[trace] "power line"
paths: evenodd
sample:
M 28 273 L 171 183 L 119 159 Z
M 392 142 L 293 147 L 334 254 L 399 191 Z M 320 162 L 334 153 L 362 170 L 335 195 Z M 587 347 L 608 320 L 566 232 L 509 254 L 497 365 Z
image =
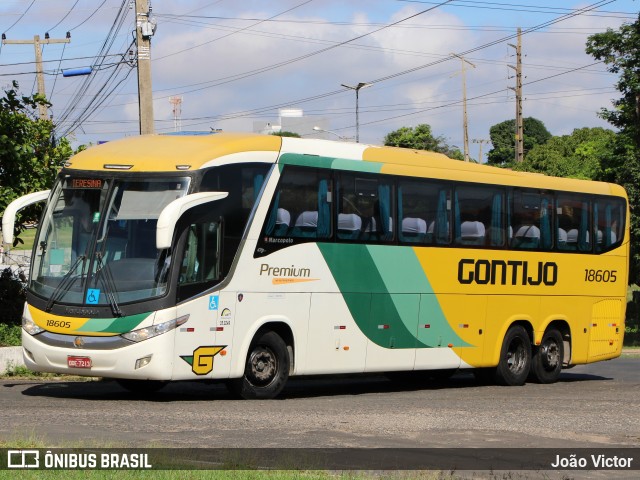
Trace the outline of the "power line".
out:
M 312 2 L 314 0 L 307 0 L 299 4 L 282 12 L 278 13 L 267 19 L 258 21 L 255 23 L 244 28 L 239 30 L 238 32 L 234 32 L 223 36 L 183 50 L 166 55 L 162 57 L 158 57 L 155 61 L 164 59 L 178 54 L 187 51 L 206 45 L 230 36 L 241 31 L 247 30 L 264 22 L 277 17 L 284 14 L 301 7 L 307 4 Z
M 75 2 L 69 10 L 58 23 L 57 23 L 52 27 L 45 31 L 50 32 L 52 31 L 62 23 L 71 13 L 80 0 L 76 0 Z
M 32 0 L 31 4 L 29 5 L 25 11 L 9 28 L 5 29 L 3 33 L 6 33 L 13 28 L 16 24 L 22 20 L 22 19 L 28 12 L 31 8 L 35 2 L 35 0 Z
M 77 25 L 71 28 L 70 31 L 72 31 L 77 28 L 81 26 L 94 16 L 101 8 L 106 2 L 108 0 L 103 0 L 101 4 L 90 14 L 87 18 Z

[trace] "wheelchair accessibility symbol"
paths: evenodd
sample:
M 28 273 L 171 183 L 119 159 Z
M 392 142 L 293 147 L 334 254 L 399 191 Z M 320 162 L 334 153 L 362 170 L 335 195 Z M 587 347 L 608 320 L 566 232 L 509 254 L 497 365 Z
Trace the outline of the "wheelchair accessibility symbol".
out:
M 100 295 L 100 289 L 88 289 L 86 299 L 86 304 L 94 304 L 92 305 L 98 304 Z

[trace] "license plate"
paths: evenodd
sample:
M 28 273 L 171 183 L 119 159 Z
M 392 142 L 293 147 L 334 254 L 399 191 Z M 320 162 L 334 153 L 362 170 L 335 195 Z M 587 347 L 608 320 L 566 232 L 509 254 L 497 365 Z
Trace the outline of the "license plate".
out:
M 73 368 L 91 368 L 92 366 L 91 357 L 69 356 L 68 355 L 67 360 L 68 367 Z

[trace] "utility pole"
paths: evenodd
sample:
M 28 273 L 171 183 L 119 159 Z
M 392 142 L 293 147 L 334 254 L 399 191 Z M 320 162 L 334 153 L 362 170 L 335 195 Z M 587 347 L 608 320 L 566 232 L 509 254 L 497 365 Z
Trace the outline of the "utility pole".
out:
M 487 139 L 473 139 L 472 142 L 475 143 L 479 144 L 479 148 L 478 163 L 482 163 L 482 144 L 484 143 L 488 143 L 491 141 Z
M 356 143 L 359 143 L 359 91 L 363 88 L 371 87 L 373 84 L 361 82 L 354 86 L 345 84 L 340 85 L 348 89 L 354 90 L 356 94 Z
M 463 116 L 464 158 L 465 163 L 470 161 L 469 150 L 468 123 L 467 108 L 466 85 L 466 64 L 470 64 L 473 68 L 477 68 L 474 64 L 464 59 L 464 57 L 454 53 L 450 54 L 460 59 L 462 64 L 462 68 L 463 98 Z
M 45 39 L 41 40 L 39 35 L 34 35 L 33 40 L 7 40 L 5 34 L 2 35 L 2 44 L 33 44 L 35 49 L 36 71 L 38 94 L 46 98 L 46 92 L 45 88 L 44 75 L 42 63 L 42 53 L 41 44 L 51 44 L 70 43 L 70 32 L 67 32 L 65 39 L 51 39 L 48 33 L 45 34 Z M 39 119 L 49 119 L 48 110 L 46 105 L 40 103 L 39 108 Z
M 136 20 L 137 67 L 138 79 L 139 109 L 139 118 L 140 134 L 154 134 L 153 107 L 151 71 L 151 38 L 155 32 L 156 23 L 150 17 L 149 0 L 135 0 Z
M 183 96 L 173 96 L 168 100 L 173 107 L 174 127 L 174 131 L 177 132 L 181 131 L 181 105 L 183 100 Z
M 509 65 L 509 67 L 516 71 L 516 87 L 510 87 L 508 88 L 515 91 L 516 99 L 515 139 L 515 163 L 521 163 L 524 157 L 523 138 L 524 137 L 523 132 L 522 87 L 522 41 L 521 28 L 517 28 L 517 45 L 507 44 L 516 50 L 516 66 Z

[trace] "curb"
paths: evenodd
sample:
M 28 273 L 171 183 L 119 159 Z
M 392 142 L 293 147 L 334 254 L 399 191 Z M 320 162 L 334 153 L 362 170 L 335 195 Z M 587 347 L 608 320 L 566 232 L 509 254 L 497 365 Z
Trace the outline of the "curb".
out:
M 0 374 L 4 374 L 11 367 L 24 366 L 22 347 L 19 346 L 15 347 L 4 347 L 0 348 Z

